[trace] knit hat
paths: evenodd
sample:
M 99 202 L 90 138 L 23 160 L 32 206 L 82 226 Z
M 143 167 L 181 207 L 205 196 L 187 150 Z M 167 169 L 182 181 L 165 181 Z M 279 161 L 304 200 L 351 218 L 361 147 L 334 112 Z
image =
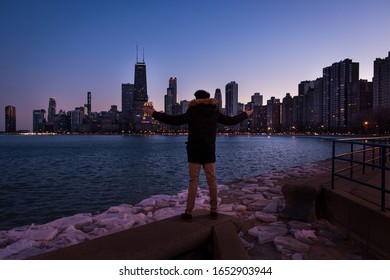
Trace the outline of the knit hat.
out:
M 210 98 L 210 94 L 206 91 L 202 90 L 197 90 L 194 95 L 195 95 L 196 99 L 206 99 Z

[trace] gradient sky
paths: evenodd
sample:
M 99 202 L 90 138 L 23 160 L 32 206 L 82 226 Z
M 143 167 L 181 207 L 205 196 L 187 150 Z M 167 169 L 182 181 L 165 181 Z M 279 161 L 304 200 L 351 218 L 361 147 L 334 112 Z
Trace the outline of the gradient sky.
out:
M 47 110 L 50 97 L 56 97 L 58 109 L 71 110 L 86 103 L 87 92 L 92 91 L 92 110 L 97 112 L 109 110 L 112 104 L 121 108 L 121 83 L 133 83 L 137 43 L 139 47 L 139 60 L 142 60 L 142 49 L 144 49 L 147 68 L 148 95 L 157 110 L 162 110 L 169 77 L 177 76 L 178 90 L 178 100 L 191 100 L 196 89 L 205 89 L 213 95 L 216 88 L 221 88 L 224 102 L 225 84 L 235 80 L 239 86 L 239 102 L 247 103 L 254 92 L 260 92 L 266 101 L 272 96 L 283 98 L 287 92 L 297 96 L 298 83 L 305 80 L 313 80 L 322 76 L 322 68 L 347 58 L 360 63 L 360 78 L 372 80 L 374 59 L 387 57 L 390 50 L 389 18 L 390 0 L 350 1 L 334 0 L 320 1 L 204 0 L 189 1 L 115 0 L 100 1 L 86 0 L 0 0 L 0 131 L 4 131 L 5 121 L 4 110 L 7 105 L 15 105 L 17 114 L 17 129 L 32 129 L 32 110 L 37 109 Z

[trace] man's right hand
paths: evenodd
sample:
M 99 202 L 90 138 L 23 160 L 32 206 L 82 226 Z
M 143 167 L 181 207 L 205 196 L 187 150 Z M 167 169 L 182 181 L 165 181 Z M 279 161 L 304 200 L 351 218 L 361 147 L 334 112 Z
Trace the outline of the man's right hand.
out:
M 250 109 L 246 109 L 245 112 L 247 115 L 248 116 L 249 116 L 253 113 L 253 109 L 249 110 Z

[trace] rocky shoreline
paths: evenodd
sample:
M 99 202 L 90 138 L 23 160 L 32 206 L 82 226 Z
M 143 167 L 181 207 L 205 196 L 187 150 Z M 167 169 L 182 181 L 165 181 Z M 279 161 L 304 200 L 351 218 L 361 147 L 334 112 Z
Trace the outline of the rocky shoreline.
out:
M 295 220 L 289 221 L 280 218 L 280 214 L 285 206 L 285 201 L 282 191 L 282 181 L 291 180 L 296 180 L 329 172 L 329 161 L 325 161 L 287 169 L 283 171 L 263 174 L 218 186 L 219 190 L 219 213 L 237 217 L 240 239 L 252 259 L 364 259 L 364 254 L 357 244 L 347 238 L 342 232 L 325 220 L 320 220 L 310 223 Z M 98 214 L 84 213 L 58 219 L 43 225 L 31 225 L 0 232 L 0 259 L 23 259 L 33 256 L 134 227 L 143 225 L 183 213 L 186 205 L 187 189 L 175 195 L 156 195 L 143 200 L 135 205 L 129 205 L 125 204 L 111 207 L 106 211 Z M 208 189 L 199 189 L 196 200 L 195 209 L 209 209 L 209 202 Z

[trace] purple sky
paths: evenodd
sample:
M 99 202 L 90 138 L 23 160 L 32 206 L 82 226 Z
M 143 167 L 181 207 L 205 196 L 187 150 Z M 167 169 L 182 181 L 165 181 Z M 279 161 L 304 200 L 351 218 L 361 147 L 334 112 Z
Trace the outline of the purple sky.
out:
M 49 97 L 56 97 L 58 109 L 71 110 L 86 103 L 86 93 L 92 91 L 92 111 L 108 110 L 112 104 L 121 108 L 121 83 L 133 83 L 136 58 L 136 45 L 139 44 L 139 59 L 142 60 L 142 47 L 145 51 L 149 100 L 153 102 L 157 110 L 162 110 L 164 97 L 170 76 L 177 76 L 179 100 L 191 100 L 196 89 L 205 89 L 213 95 L 216 88 L 221 88 L 224 102 L 225 84 L 235 80 L 239 86 L 239 102 L 247 103 L 254 92 L 260 92 L 266 100 L 272 96 L 283 98 L 287 92 L 296 95 L 299 82 L 306 80 L 313 80 L 321 76 L 323 68 L 346 58 L 360 63 L 360 78 L 371 80 L 373 75 L 373 62 L 377 57 L 385 58 L 390 50 L 389 18 L 390 0 L 352 1 L 329 0 L 325 1 L 199 0 L 193 1 L 109 0 L 105 1 L 81 0 L 0 0 L 0 131 L 4 130 L 4 108 L 8 105 L 16 105 L 17 119 L 17 129 L 32 129 L 32 110 L 37 109 L 48 109 Z

